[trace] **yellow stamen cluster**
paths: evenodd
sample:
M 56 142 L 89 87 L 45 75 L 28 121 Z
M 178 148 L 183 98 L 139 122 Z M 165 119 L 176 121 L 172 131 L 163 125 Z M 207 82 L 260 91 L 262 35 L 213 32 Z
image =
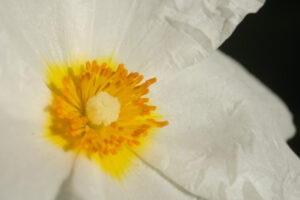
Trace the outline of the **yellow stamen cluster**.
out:
M 95 60 L 92 63 L 88 62 L 76 69 L 69 66 L 60 78 L 49 78 L 48 86 L 52 92 L 53 99 L 51 106 L 49 106 L 50 119 L 49 134 L 54 137 L 58 137 L 63 141 L 63 145 L 66 150 L 84 151 L 88 156 L 92 154 L 96 154 L 103 158 L 107 155 L 116 155 L 124 149 L 133 148 L 136 146 L 143 145 L 146 137 L 153 128 L 163 127 L 167 125 L 168 121 L 157 121 L 156 117 L 153 113 L 157 108 L 149 104 L 149 98 L 142 97 L 149 92 L 149 86 L 156 82 L 156 78 L 149 79 L 142 83 L 144 77 L 138 73 L 129 73 L 121 63 L 115 70 L 104 62 L 100 66 Z M 87 111 L 90 107 L 86 104 L 98 95 L 107 98 L 111 98 L 113 102 L 115 98 L 119 104 L 119 111 L 117 117 L 116 116 L 108 123 L 104 123 L 106 118 L 98 123 L 93 123 L 93 119 L 89 118 L 87 113 L 93 113 L 94 108 Z M 94 109 L 101 109 L 102 115 L 105 116 L 105 108 L 97 107 Z M 52 69 L 52 76 L 56 76 L 57 70 Z M 115 101 L 114 105 L 117 105 Z

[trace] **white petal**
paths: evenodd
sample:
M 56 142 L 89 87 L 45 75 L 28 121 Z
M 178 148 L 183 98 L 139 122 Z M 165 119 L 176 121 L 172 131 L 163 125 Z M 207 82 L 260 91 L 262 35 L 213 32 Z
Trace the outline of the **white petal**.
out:
M 47 139 L 43 137 L 44 133 L 44 127 L 46 123 L 44 109 L 50 99 L 48 90 L 43 80 L 42 70 L 38 69 L 41 63 L 38 59 L 27 57 L 21 57 L 17 50 L 10 45 L 8 37 L 5 33 L 0 32 L 0 111 L 0 125 L 1 129 L 0 134 L 0 199 L 14 199 L 34 200 L 47 199 L 52 200 L 55 196 L 63 180 L 68 174 L 71 168 L 72 159 L 72 155 L 65 152 L 49 143 Z
M 140 1 L 134 0 L 94 0 L 90 1 L 76 0 L 70 0 L 62 1 L 58 0 L 46 1 L 26 0 L 22 1 L 2 0 L 0 8 L 0 22 L 10 34 L 15 41 L 15 48 L 27 57 L 39 55 L 48 61 L 67 61 L 74 58 L 99 57 L 108 56 L 113 53 L 118 62 L 123 62 L 131 69 L 151 75 L 159 76 L 161 70 L 180 69 L 193 64 L 201 60 L 219 46 L 232 32 L 246 14 L 257 11 L 262 4 L 264 0 L 231 0 L 225 1 L 213 0 L 209 1 L 205 0 L 144 0 Z
M 0 4 L 0 24 L 5 27 L 5 30 L 9 31 L 12 44 L 15 48 L 19 50 L 20 54 L 28 56 L 33 55 L 51 62 L 56 61 L 68 61 L 77 57 L 78 55 L 81 58 L 90 54 L 91 44 L 91 35 L 94 12 L 94 1 L 69 0 L 59 1 L 61 0 L 46 1 L 28 0 L 20 1 L 2 0 Z
M 217 52 L 205 61 L 182 72 L 172 79 L 161 83 L 158 87 L 152 89 L 152 98 L 164 117 L 170 124 L 161 131 L 153 141 L 156 145 L 144 158 L 168 177 L 186 189 L 197 195 L 206 197 L 208 199 L 228 199 L 232 200 L 253 199 L 298 199 L 300 192 L 300 164 L 299 160 L 286 144 L 282 136 L 291 135 L 294 131 L 290 114 L 280 100 L 260 83 L 242 69 L 240 65 L 225 56 L 221 52 Z
M 10 41 L 6 33 L 0 31 L 0 47 L 1 45 L 0 64 L 0 110 L 10 115 L 15 119 L 34 122 L 41 119 L 41 115 L 43 115 L 45 107 L 50 100 L 49 91 L 44 81 L 44 75 L 40 66 L 43 66 L 42 62 L 37 59 L 31 58 L 28 59 L 20 55 L 14 47 L 10 46 Z
M 1 107 L 0 114 L 0 125 L 1 129 L 0 138 L 1 136 L 0 145 L 0 199 L 5 199 L 16 200 L 20 199 L 29 200 L 53 200 L 63 180 L 68 174 L 71 168 L 72 156 L 66 153 L 62 150 L 54 146 L 41 136 L 41 131 L 36 123 L 31 123 L 13 118 L 8 114 L 4 112 Z
M 175 186 L 162 177 L 148 166 L 138 160 L 135 160 L 135 165 L 125 178 L 120 182 L 106 174 L 95 164 L 86 160 L 85 158 L 80 157 L 77 161 L 72 173 L 69 177 L 69 180 L 65 182 L 64 188 L 60 191 L 58 200 L 69 199 L 67 198 L 82 200 L 125 200 L 151 200 L 155 199 L 160 200 L 170 199 L 179 200 L 194 200 L 197 198 L 189 193 L 185 193 L 184 189 Z

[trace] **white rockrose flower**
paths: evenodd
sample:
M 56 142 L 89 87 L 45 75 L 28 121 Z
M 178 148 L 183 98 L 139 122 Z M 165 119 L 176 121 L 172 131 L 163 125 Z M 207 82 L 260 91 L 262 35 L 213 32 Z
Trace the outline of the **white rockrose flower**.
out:
M 255 12 L 264 4 L 262 0 L 49 0 L 0 0 L 0 199 L 12 200 L 177 200 L 205 199 L 210 200 L 297 200 L 300 194 L 300 162 L 284 141 L 294 133 L 291 116 L 285 105 L 271 92 L 233 60 L 217 50 L 220 45 L 233 31 L 246 14 Z

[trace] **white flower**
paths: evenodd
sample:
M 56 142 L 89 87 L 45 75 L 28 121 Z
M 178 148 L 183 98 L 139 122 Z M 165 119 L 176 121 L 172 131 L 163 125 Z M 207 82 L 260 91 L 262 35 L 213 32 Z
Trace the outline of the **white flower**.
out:
M 215 49 L 224 41 L 247 13 L 257 11 L 264 0 L 90 0 L 61 0 L 45 1 L 25 0 L 19 1 L 1 0 L 0 5 L 0 164 L 0 199 L 25 200 L 55 200 L 70 199 L 74 200 L 155 199 L 200 199 L 223 200 L 298 199 L 300 195 L 300 162 L 284 141 L 295 133 L 290 114 L 285 106 L 279 99 L 235 62 Z M 119 179 L 112 169 L 101 166 L 83 154 L 75 154 L 72 148 L 65 150 L 52 144 L 45 136 L 45 113 L 51 104 L 51 96 L 56 95 L 48 84 L 56 82 L 52 79 L 47 80 L 44 73 L 49 65 L 73 66 L 75 62 L 90 61 L 94 59 L 105 60 L 112 66 L 108 57 L 115 61 L 122 62 L 130 72 L 138 72 L 148 78 L 156 77 L 158 81 L 151 87 L 148 95 L 150 102 L 158 108 L 158 112 L 170 125 L 163 124 L 151 137 L 144 139 L 151 141 L 151 145 L 142 149 L 126 146 L 132 155 L 130 163 Z M 104 91 L 91 98 L 86 108 L 89 113 L 87 120 L 95 124 L 90 127 L 111 126 L 122 114 L 123 104 L 119 97 Z M 93 108 L 98 106 L 111 113 L 93 112 Z M 120 163 L 111 158 L 111 168 L 118 168 Z

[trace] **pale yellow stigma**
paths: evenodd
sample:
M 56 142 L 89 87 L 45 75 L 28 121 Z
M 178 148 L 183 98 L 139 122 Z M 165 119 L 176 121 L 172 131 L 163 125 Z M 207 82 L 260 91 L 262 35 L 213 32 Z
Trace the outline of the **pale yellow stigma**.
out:
M 106 126 L 110 125 L 113 122 L 117 121 L 119 117 L 120 109 L 120 104 L 118 98 L 112 96 L 106 92 L 101 92 L 96 95 L 96 96 L 92 97 L 87 101 L 86 106 L 86 112 L 88 119 L 92 124 L 97 125 L 101 125 L 102 123 Z

